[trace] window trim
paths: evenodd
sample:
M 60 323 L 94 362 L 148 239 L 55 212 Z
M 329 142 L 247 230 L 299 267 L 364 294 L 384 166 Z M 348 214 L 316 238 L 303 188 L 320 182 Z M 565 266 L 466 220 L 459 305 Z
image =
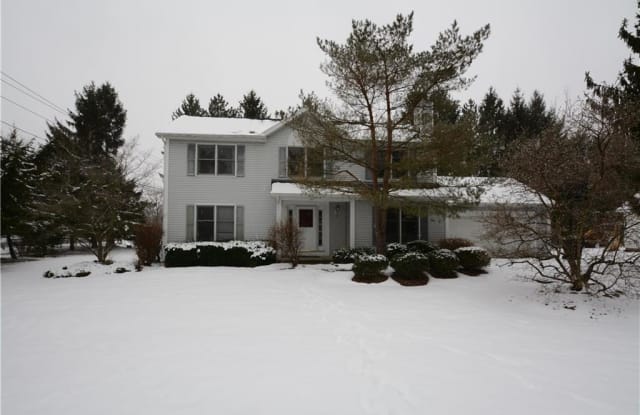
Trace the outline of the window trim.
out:
M 243 176 L 238 176 L 238 146 L 244 146 L 244 144 L 230 143 L 195 143 L 195 161 L 194 176 L 235 177 L 245 177 Z M 233 157 L 234 165 L 233 174 L 218 174 L 218 146 L 234 146 L 234 159 Z M 214 173 L 199 173 L 199 159 L 198 155 L 200 146 L 215 146 Z M 246 145 L 245 148 L 245 154 L 243 162 L 245 163 L 245 171 L 246 169 Z
M 219 203 L 213 204 L 209 203 L 205 203 L 197 204 L 197 203 L 193 205 L 194 207 L 194 242 L 217 242 L 217 207 L 233 207 L 233 239 L 231 240 L 236 240 L 237 236 L 237 207 L 240 206 L 236 204 L 224 203 Z M 213 218 L 213 241 L 202 241 L 198 240 L 197 226 L 198 224 L 198 207 L 214 207 Z

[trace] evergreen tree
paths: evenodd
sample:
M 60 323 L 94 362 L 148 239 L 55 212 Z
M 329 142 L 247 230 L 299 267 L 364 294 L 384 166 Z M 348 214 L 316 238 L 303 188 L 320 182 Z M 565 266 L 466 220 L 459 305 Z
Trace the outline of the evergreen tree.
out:
M 478 124 L 477 139 L 475 145 L 475 152 L 478 162 L 478 166 L 477 174 L 484 176 L 500 176 L 502 173 L 501 160 L 503 159 L 506 148 L 506 141 L 504 137 L 504 126 L 506 111 L 502 100 L 492 86 L 484 97 L 478 109 Z
M 538 136 L 545 130 L 551 127 L 556 119 L 553 111 L 547 109 L 543 96 L 539 91 L 535 90 L 534 91 L 527 106 L 527 114 L 525 124 L 523 127 L 524 135 L 529 138 Z
M 256 119 L 268 119 L 268 111 L 266 107 L 262 101 L 260 97 L 258 97 L 255 91 L 251 90 L 247 94 L 243 96 L 243 100 L 239 103 L 243 118 Z
M 528 115 L 528 111 L 526 102 L 524 96 L 519 88 L 514 91 L 508 108 L 505 114 L 503 126 L 502 125 L 505 142 L 508 144 L 524 135 L 526 127 Z
M 201 107 L 199 100 L 193 93 L 189 93 L 182 102 L 180 106 L 172 115 L 172 121 L 184 115 L 191 116 L 207 116 L 207 111 Z
M 632 30 L 627 29 L 628 22 L 625 18 L 619 30 L 618 35 L 625 43 L 631 52 L 631 56 L 626 59 L 623 63 L 623 69 L 619 76 L 619 81 L 622 91 L 628 96 L 640 99 L 640 12 L 640 1 L 637 2 L 636 22 Z
M 10 252 L 11 257 L 16 260 L 17 256 L 12 237 L 17 236 L 24 236 L 28 231 L 28 225 L 30 221 L 30 211 L 34 189 L 34 176 L 35 170 L 33 160 L 33 148 L 30 142 L 26 143 L 17 138 L 17 130 L 13 129 L 9 136 L 1 138 L 1 163 L 0 167 L 1 185 L 1 213 L 2 235 L 6 238 Z
M 237 118 L 239 115 L 239 110 L 235 108 L 229 106 L 229 104 L 219 92 L 217 95 L 210 99 L 208 107 L 208 114 L 210 117 Z
M 122 136 L 126 119 L 126 113 L 115 90 L 108 82 L 97 88 L 94 82 L 84 87 L 81 93 L 75 93 L 76 99 L 76 111 L 70 111 L 69 115 L 72 121 L 68 125 L 74 129 L 76 137 L 93 156 L 115 155 L 117 151 L 124 143 Z
M 329 79 L 328 85 L 339 101 L 338 105 L 319 100 L 313 95 L 303 96 L 303 113 L 298 117 L 293 117 L 290 123 L 307 149 L 307 156 L 316 154 L 318 164 L 323 156 L 329 154 L 334 165 L 342 169 L 338 172 L 329 171 L 326 175 L 300 175 L 295 180 L 312 189 L 333 189 L 357 195 L 372 204 L 374 213 L 374 229 L 376 250 L 381 254 L 385 251 L 388 209 L 408 201 L 397 201 L 393 194 L 395 190 L 416 186 L 416 176 L 433 167 L 432 158 L 426 150 L 432 132 L 423 122 L 432 91 L 456 91 L 472 81 L 463 75 L 482 49 L 483 41 L 489 36 L 489 26 L 482 27 L 470 36 L 462 36 L 456 22 L 448 29 L 440 34 L 434 45 L 429 50 L 416 52 L 409 41 L 413 26 L 413 12 L 407 16 L 399 15 L 389 24 L 380 26 L 368 20 L 352 22 L 352 30 L 344 43 L 318 39 L 318 45 L 327 56 L 327 62 L 320 67 Z M 363 169 L 371 180 L 358 180 Z M 344 177 L 350 177 L 354 180 L 336 180 L 335 174 Z M 438 201 L 429 200 L 430 207 Z
M 96 99 L 96 91 L 103 89 L 90 84 L 83 89 L 83 94 L 76 94 L 76 110 L 69 113 L 73 121 L 66 124 L 58 122 L 48 125 L 47 142 L 36 155 L 39 169 L 37 197 L 34 201 L 34 209 L 37 219 L 32 238 L 41 247 L 45 248 L 51 237 L 61 233 L 68 236 L 72 243 L 77 238 L 81 244 L 91 250 L 101 263 L 105 261 L 116 240 L 130 236 L 135 222 L 142 218 L 143 206 L 140 192 L 135 191 L 135 183 L 127 178 L 117 156 L 118 150 L 124 142 L 121 137 L 126 113 L 117 99 L 117 93 L 107 84 L 111 100 Z M 104 145 L 86 145 L 97 137 L 106 137 L 111 139 L 102 141 Z M 101 102 L 116 103 L 117 111 L 113 111 L 114 105 L 100 105 Z

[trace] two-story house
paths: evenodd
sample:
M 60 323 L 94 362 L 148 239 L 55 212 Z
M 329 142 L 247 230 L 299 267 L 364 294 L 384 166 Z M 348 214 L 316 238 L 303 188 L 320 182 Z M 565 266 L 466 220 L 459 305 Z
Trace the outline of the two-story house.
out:
M 155 134 L 164 141 L 164 242 L 251 240 L 265 239 L 271 227 L 284 218 L 290 218 L 302 229 L 304 254 L 313 255 L 329 255 L 335 248 L 373 246 L 373 209 L 369 203 L 355 196 L 328 191 L 319 194 L 307 192 L 288 178 L 296 173 L 305 152 L 294 132 L 285 122 L 249 119 L 196 117 L 183 116 L 175 120 L 167 128 Z M 419 215 L 405 213 L 400 209 L 389 210 L 387 230 L 388 241 L 403 242 L 419 239 L 434 241 L 447 237 L 465 237 L 487 247 L 490 242 L 483 240 L 484 231 L 481 216 L 496 203 L 509 203 L 508 196 L 511 190 L 507 187 L 501 190 L 491 189 L 480 196 L 478 207 L 452 217 L 421 211 Z M 420 198 L 420 192 L 408 191 L 406 197 Z M 363 168 L 358 174 L 366 180 L 367 175 Z M 525 203 L 537 203 L 534 198 Z

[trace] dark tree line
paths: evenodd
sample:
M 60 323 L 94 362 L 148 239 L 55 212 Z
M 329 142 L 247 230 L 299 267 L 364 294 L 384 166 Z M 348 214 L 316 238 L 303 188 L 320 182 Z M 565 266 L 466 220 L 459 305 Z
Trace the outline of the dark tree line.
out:
M 463 103 L 453 99 L 447 94 L 440 92 L 431 95 L 430 100 L 433 104 L 433 128 L 430 146 L 439 174 L 452 175 L 503 176 L 507 174 L 504 165 L 510 146 L 519 140 L 534 138 L 559 121 L 553 109 L 548 108 L 542 94 L 535 89 L 528 100 L 519 88 L 513 93 L 507 105 L 494 89 L 490 88 L 479 103 L 469 100 Z
M 238 118 L 261 119 L 270 119 L 267 107 L 254 90 L 250 90 L 239 103 L 238 107 L 234 107 L 228 103 L 224 97 L 219 93 L 210 99 L 207 108 L 202 107 L 198 98 L 192 93 L 188 94 L 183 100 L 180 106 L 172 115 L 172 120 L 184 115 L 190 116 L 211 117 Z M 274 118 L 281 119 L 284 113 L 281 111 L 276 111 Z
M 2 232 L 9 242 L 14 237 L 20 237 L 25 247 L 35 254 L 45 254 L 49 247 L 68 239 L 72 250 L 78 242 L 93 252 L 100 262 L 105 262 L 117 239 L 131 238 L 134 225 L 142 220 L 145 206 L 135 180 L 129 177 L 119 154 L 124 143 L 123 132 L 126 120 L 126 112 L 114 88 L 108 83 L 98 86 L 92 83 L 76 94 L 75 111 L 69 111 L 69 120 L 48 125 L 45 144 L 37 148 L 30 143 L 21 142 L 14 131 L 10 137 L 2 139 Z

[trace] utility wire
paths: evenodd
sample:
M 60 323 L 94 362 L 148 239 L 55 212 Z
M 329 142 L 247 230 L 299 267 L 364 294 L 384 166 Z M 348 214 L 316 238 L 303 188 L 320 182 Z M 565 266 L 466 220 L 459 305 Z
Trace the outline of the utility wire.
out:
M 0 96 L 0 98 L 1 98 L 31 113 L 53 124 L 54 122 L 49 119 L 46 117 L 16 102 L 4 96 Z
M 46 141 L 46 140 L 39 136 L 33 133 L 18 127 L 3 120 L 0 120 L 1 123 L 6 125 L 14 129 L 21 131 L 34 137 Z
M 24 90 L 19 87 L 14 85 L 5 79 L 3 77 L 0 81 L 26 95 L 38 102 L 47 106 L 55 111 L 56 111 L 66 116 L 67 114 L 56 107 L 43 100 L 32 94 L 31 93 Z
M 51 101 L 44 97 L 25 85 L 9 75 L 5 72 L 0 70 L 0 73 L 6 77 L 10 79 L 30 92 L 34 94 L 43 100 L 47 102 L 58 109 L 60 111 L 66 114 L 66 110 L 57 105 Z

